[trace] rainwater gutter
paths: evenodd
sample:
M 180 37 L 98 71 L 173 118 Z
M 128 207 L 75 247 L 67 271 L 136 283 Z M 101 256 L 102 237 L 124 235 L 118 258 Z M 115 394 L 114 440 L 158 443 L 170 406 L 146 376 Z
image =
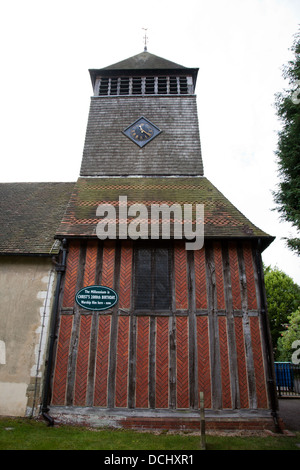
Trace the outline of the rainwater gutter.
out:
M 276 432 L 282 433 L 281 427 L 279 423 L 278 412 L 278 402 L 276 390 L 274 363 L 272 343 L 269 325 L 267 315 L 267 304 L 262 261 L 261 257 L 262 247 L 261 239 L 259 237 L 256 253 L 256 262 L 258 277 L 258 284 L 261 302 L 261 312 L 263 327 L 263 333 L 265 338 L 265 342 L 267 357 L 267 377 L 268 389 L 270 401 L 271 409 L 271 413 L 274 423 Z
M 44 419 L 48 422 L 48 426 L 54 426 L 54 420 L 49 414 L 50 409 L 48 405 L 49 401 L 49 396 L 51 375 L 52 369 L 53 357 L 54 345 L 56 337 L 56 321 L 58 312 L 59 300 L 59 296 L 62 276 L 65 271 L 66 267 L 67 241 L 63 238 L 62 245 L 62 261 L 56 265 L 57 278 L 55 294 L 51 315 L 50 335 L 50 339 L 48 355 L 48 359 L 46 363 L 46 372 L 43 390 L 43 395 L 42 399 L 41 412 Z

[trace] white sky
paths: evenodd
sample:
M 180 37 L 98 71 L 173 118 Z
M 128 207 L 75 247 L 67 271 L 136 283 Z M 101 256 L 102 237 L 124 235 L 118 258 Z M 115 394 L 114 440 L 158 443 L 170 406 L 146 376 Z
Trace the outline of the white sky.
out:
M 42 181 L 76 181 L 79 175 L 90 101 L 92 91 L 88 69 L 105 67 L 143 51 L 143 27 L 148 28 L 148 51 L 162 57 L 188 67 L 199 67 L 197 94 L 200 132 L 205 175 L 228 199 L 256 225 L 278 238 L 263 254 L 265 264 L 276 265 L 300 284 L 299 258 L 286 248 L 281 238 L 294 233 L 289 224 L 280 222 L 278 213 L 270 210 L 274 207 L 272 195 L 278 181 L 275 154 L 279 124 L 274 107 L 274 95 L 287 86 L 282 77 L 281 66 L 293 57 L 290 48 L 300 23 L 300 0 L 191 0 L 187 2 L 175 0 L 128 1 L 78 0 L 2 0 L 0 4 L 0 42 L 1 46 L 0 71 L 0 128 L 1 182 Z

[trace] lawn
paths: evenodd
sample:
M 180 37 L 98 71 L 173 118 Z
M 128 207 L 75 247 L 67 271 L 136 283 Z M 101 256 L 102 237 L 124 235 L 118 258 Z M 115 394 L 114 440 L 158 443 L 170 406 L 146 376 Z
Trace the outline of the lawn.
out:
M 200 449 L 200 436 L 193 434 L 174 434 L 164 432 L 159 434 L 147 432 L 137 432 L 128 430 L 96 429 L 64 425 L 48 427 L 44 421 L 37 421 L 33 419 L 19 418 L 2 418 L 0 420 L 0 450 L 96 450 L 115 451 L 126 450 L 195 451 Z M 296 437 L 290 437 L 283 435 L 240 437 L 242 436 L 226 436 L 206 435 L 207 450 L 300 450 L 300 433 L 296 433 Z

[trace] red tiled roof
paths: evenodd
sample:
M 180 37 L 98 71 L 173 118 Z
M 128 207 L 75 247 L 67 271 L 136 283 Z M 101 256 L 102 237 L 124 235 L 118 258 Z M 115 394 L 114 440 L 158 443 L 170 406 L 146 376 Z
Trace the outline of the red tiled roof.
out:
M 64 216 L 55 236 L 60 237 L 96 237 L 96 227 L 101 218 L 96 215 L 97 207 L 101 204 L 110 204 L 116 208 L 117 223 L 119 214 L 118 208 L 120 196 L 127 196 L 128 207 L 135 203 L 143 204 L 148 208 L 153 204 L 166 204 L 170 206 L 175 203 L 183 207 L 184 204 L 192 204 L 194 208 L 196 204 L 204 204 L 205 222 L 204 229 L 205 237 L 216 238 L 222 237 L 229 238 L 263 238 L 270 243 L 273 238 L 255 226 L 234 206 L 224 196 L 206 177 L 155 178 L 79 178 L 75 186 Z M 127 219 L 127 224 L 133 219 Z

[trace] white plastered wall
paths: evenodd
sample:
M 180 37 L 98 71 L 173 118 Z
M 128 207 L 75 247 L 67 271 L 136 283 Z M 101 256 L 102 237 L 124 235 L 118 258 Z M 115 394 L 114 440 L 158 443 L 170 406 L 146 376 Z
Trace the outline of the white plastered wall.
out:
M 36 257 L 5 256 L 0 258 L 0 398 L 0 415 L 20 416 L 36 414 L 40 399 L 40 388 L 45 360 L 45 356 L 49 332 L 48 332 L 52 301 L 56 278 L 50 258 Z

